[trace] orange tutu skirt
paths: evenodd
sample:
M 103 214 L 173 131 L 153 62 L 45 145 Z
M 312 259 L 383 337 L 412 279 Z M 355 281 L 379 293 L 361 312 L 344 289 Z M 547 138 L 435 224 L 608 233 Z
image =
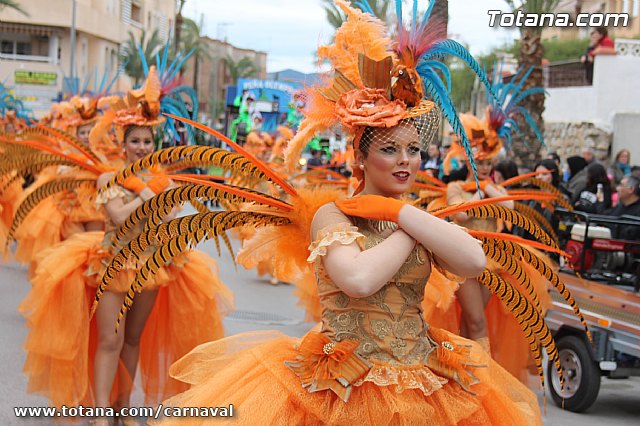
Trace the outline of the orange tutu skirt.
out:
M 471 387 L 476 395 L 466 391 L 452 381 L 427 396 L 419 389 L 398 389 L 397 385 L 381 386 L 368 382 L 353 387 L 349 401 L 345 402 L 331 391 L 323 390 L 311 393 L 302 387 L 300 379 L 284 363 L 295 359 L 298 353 L 295 347 L 302 341 L 274 331 L 246 333 L 199 346 L 171 367 L 172 377 L 190 384 L 191 389 L 164 402 L 165 407 L 222 407 L 234 405 L 234 417 L 227 420 L 229 424 L 248 425 L 258 424 L 269 425 L 301 424 L 328 425 L 362 424 L 373 425 L 513 425 L 542 424 L 536 396 L 485 355 L 488 367 L 474 370 L 481 382 Z M 213 419 L 202 417 L 185 418 L 164 418 L 159 423 L 163 425 L 209 425 Z M 225 419 L 217 418 L 223 425 Z
M 62 241 L 61 231 L 65 220 L 65 216 L 57 207 L 53 197 L 48 197 L 40 202 L 30 213 L 18 228 L 15 235 L 17 242 L 15 253 L 15 259 L 21 263 L 28 264 L 35 260 L 36 255 L 57 244 Z
M 104 232 L 79 233 L 42 253 L 38 258 L 38 267 L 32 279 L 33 288 L 18 309 L 26 318 L 29 330 L 25 345 L 27 355 L 24 370 L 28 377 L 28 392 L 45 395 L 53 406 L 91 405 L 92 401 L 93 360 L 97 344 L 97 332 L 95 319 L 89 320 L 89 312 L 100 276 L 90 272 L 96 264 L 101 264 L 106 252 L 100 248 Z M 216 262 L 201 251 L 191 251 L 176 262 L 161 268 L 152 288 L 160 288 L 154 307 L 147 321 L 141 340 L 139 369 L 147 402 L 153 403 L 184 390 L 186 386 L 168 377 L 168 368 L 175 361 L 199 344 L 223 337 L 222 319 L 233 307 L 233 295 L 219 279 Z M 133 279 L 135 271 L 126 269 L 116 277 L 110 291 L 125 291 Z M 111 395 L 117 395 L 117 382 Z
M 92 202 L 89 203 L 91 191 L 82 185 L 78 190 L 83 194 L 81 202 L 75 192 L 69 192 L 56 194 L 43 200 L 29 213 L 16 232 L 15 236 L 18 243 L 15 252 L 15 259 L 22 263 L 30 265 L 31 273 L 36 267 L 36 259 L 42 251 L 57 244 L 75 234 L 84 232 L 83 222 L 99 221 L 104 222 L 104 215 L 94 207 Z

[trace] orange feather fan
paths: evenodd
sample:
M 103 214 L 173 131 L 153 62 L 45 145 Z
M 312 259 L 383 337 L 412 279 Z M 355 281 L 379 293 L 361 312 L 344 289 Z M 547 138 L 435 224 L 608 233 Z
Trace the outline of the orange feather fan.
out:
M 255 267 L 260 262 L 277 256 L 274 263 L 275 275 L 283 281 L 295 283 L 304 269 L 312 267 L 307 263 L 308 251 L 300 249 L 308 247 L 311 243 L 310 229 L 313 218 L 317 210 L 323 205 L 334 201 L 339 198 L 344 196 L 344 191 L 336 189 L 308 189 L 300 188 L 298 192 L 299 197 L 292 200 L 293 211 L 281 214 L 291 219 L 292 224 L 275 227 L 266 227 L 257 229 L 255 235 L 244 242 L 243 247 L 237 256 L 237 262 L 248 269 Z

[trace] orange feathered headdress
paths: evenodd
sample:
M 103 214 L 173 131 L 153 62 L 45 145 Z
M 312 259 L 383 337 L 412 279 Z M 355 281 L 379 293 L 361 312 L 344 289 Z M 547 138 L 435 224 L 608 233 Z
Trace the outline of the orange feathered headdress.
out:
M 98 103 L 98 99 L 91 97 L 85 97 L 75 96 L 69 101 L 75 110 L 75 114 L 69 118 L 69 124 L 73 127 L 78 127 L 96 122 L 99 117 Z
M 73 96 L 70 100 L 61 102 L 54 104 L 51 108 L 52 126 L 57 129 L 67 132 L 73 132 L 78 127 L 96 122 L 99 118 L 98 109 L 98 99 L 86 96 Z
M 91 142 L 98 141 L 106 135 L 113 124 L 116 128 L 116 134 L 118 141 L 122 142 L 124 137 L 124 129 L 129 126 L 146 126 L 155 127 L 166 120 L 160 114 L 161 83 L 155 66 L 151 66 L 146 80 L 140 89 L 130 90 L 125 97 L 115 96 L 103 97 L 98 103 L 97 107 L 105 112 L 92 130 L 90 136 Z
M 463 113 L 459 115 L 460 121 L 469 140 L 473 153 L 475 161 L 490 159 L 496 156 L 501 150 L 503 146 L 503 142 L 498 136 L 496 132 L 489 124 L 489 115 L 487 110 L 483 120 L 481 120 L 474 115 L 469 113 Z M 452 146 L 444 160 L 444 172 L 447 174 L 451 172 L 451 162 L 453 158 L 464 158 L 465 152 L 459 140 L 455 140 Z
M 15 132 L 22 130 L 28 127 L 25 121 L 17 116 L 16 110 L 7 110 L 1 123 L 4 130 L 7 125 L 11 125 L 14 129 L 14 133 Z
M 440 119 L 439 110 L 433 102 L 422 99 L 422 81 L 415 82 L 420 94 L 418 101 L 396 89 L 392 80 L 392 71 L 399 63 L 397 55 L 393 52 L 394 44 L 387 35 L 387 29 L 383 22 L 371 15 L 351 7 L 346 0 L 335 0 L 336 5 L 346 14 L 347 19 L 336 32 L 333 45 L 318 48 L 318 57 L 331 63 L 335 73 L 323 86 L 311 87 L 306 90 L 306 106 L 304 110 L 305 118 L 301 123 L 298 132 L 290 142 L 285 153 L 285 164 L 290 171 L 294 171 L 302 151 L 308 143 L 317 133 L 325 131 L 338 124 L 353 137 L 356 148 L 366 127 L 392 127 L 397 125 L 403 120 L 429 114 L 429 123 L 424 123 L 419 131 L 425 130 L 426 137 L 420 137 L 425 142 L 435 133 Z M 354 169 L 354 173 L 358 173 L 359 169 Z

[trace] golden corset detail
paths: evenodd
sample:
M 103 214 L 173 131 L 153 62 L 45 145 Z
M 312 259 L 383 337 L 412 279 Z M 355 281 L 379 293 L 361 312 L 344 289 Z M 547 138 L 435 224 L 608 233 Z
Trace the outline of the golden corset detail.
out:
M 397 393 L 409 389 L 419 390 L 426 396 L 438 390 L 452 378 L 468 390 L 477 381 L 472 370 L 481 364 L 466 346 L 466 342 L 430 329 L 423 319 L 420 306 L 424 293 L 425 282 L 430 273 L 432 255 L 421 246 L 417 246 L 393 279 L 379 291 L 369 297 L 357 299 L 349 297 L 336 286 L 324 270 L 320 257 L 326 255 L 327 247 L 336 242 L 344 244 L 358 243 L 364 251 L 385 240 L 382 236 L 396 228 L 385 223 L 352 218 L 356 225 L 347 222 L 332 225 L 318 232 L 316 240 L 311 244 L 309 260 L 315 262 L 319 294 L 323 308 L 323 331 L 309 333 L 301 342 L 297 359 L 286 364 L 301 379 L 302 385 L 311 392 L 328 389 L 347 401 L 352 387 L 370 382 L 380 386 L 392 386 Z M 336 356 L 336 349 L 342 355 Z

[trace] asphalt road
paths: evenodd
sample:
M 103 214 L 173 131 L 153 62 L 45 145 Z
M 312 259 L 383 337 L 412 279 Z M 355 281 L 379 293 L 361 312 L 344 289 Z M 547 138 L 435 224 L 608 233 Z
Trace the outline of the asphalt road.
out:
M 213 243 L 207 243 L 198 247 L 218 259 L 222 280 L 234 291 L 236 299 L 236 311 L 224 319 L 227 335 L 246 331 L 275 329 L 294 336 L 302 336 L 313 324 L 305 323 L 303 310 L 296 306 L 296 299 L 292 292 L 292 287 L 284 284 L 272 287 L 266 278 L 259 278 L 254 271 L 247 271 L 239 267 L 237 273 L 229 254 L 225 252 L 219 259 Z M 25 323 L 17 311 L 17 306 L 29 291 L 30 285 L 26 277 L 26 269 L 16 264 L 0 265 L 0 285 L 4 294 L 0 301 L 0 371 L 3 383 L 0 387 L 0 425 L 38 425 L 54 423 L 49 419 L 19 419 L 15 417 L 13 407 L 20 406 L 46 406 L 45 398 L 27 394 L 25 378 L 21 371 L 25 356 L 22 346 L 26 333 Z M 547 411 L 544 421 L 545 425 L 607 426 L 640 425 L 640 377 L 626 380 L 603 380 L 598 400 L 586 413 L 578 414 L 564 411 L 555 406 L 548 395 L 547 401 Z M 134 396 L 132 403 L 142 405 L 142 396 L 138 391 Z

